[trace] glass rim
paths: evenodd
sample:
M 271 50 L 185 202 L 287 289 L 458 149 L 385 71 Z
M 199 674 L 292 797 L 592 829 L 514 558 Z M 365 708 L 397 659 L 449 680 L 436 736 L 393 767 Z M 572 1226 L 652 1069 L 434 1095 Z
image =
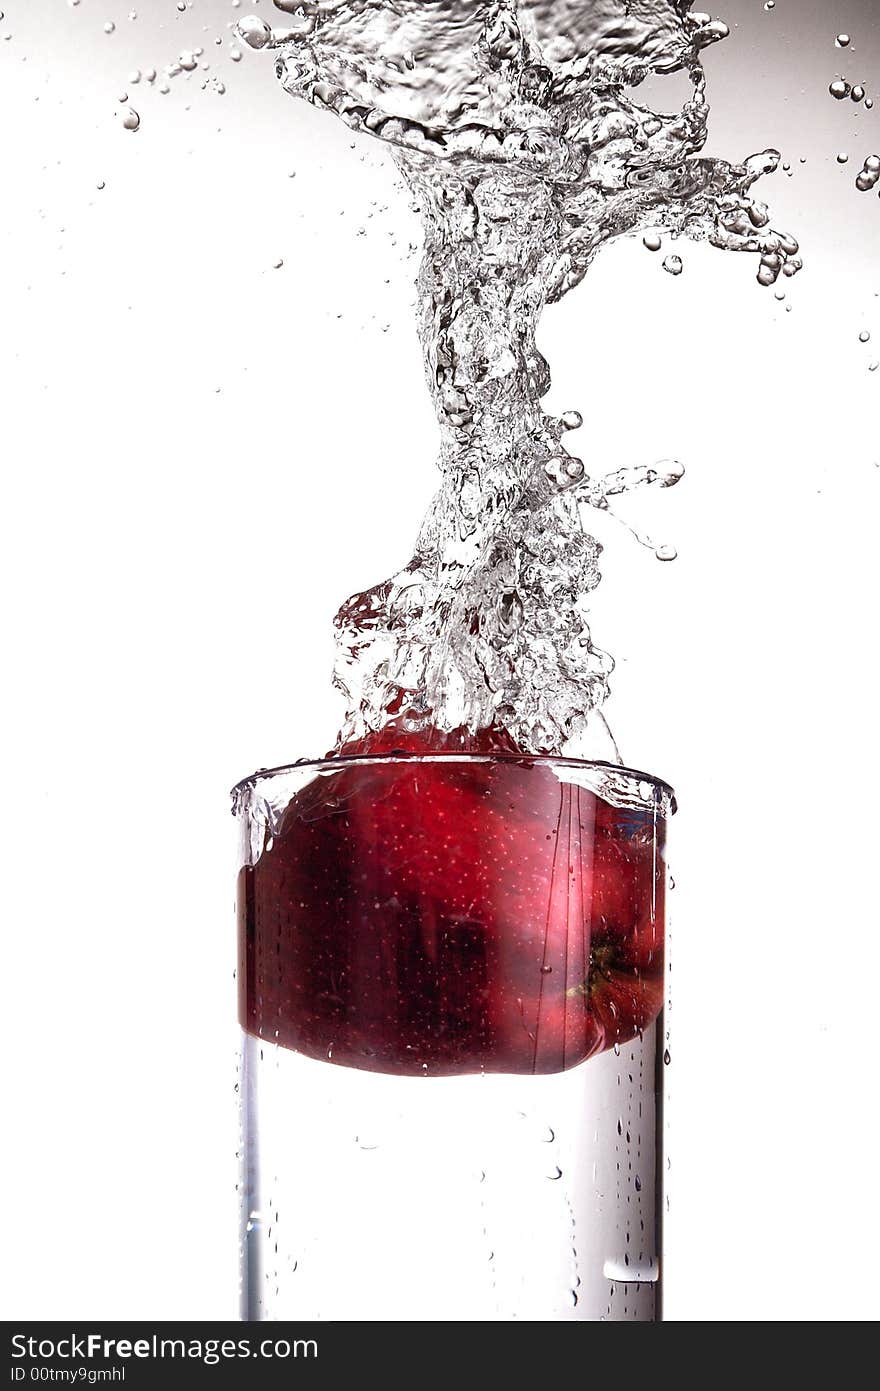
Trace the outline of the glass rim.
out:
M 677 812 L 677 799 L 672 785 L 658 776 L 618 763 L 597 759 L 583 759 L 562 755 L 507 752 L 470 753 L 453 751 L 431 753 L 397 750 L 388 753 L 340 754 L 311 759 L 301 759 L 293 763 L 258 769 L 234 785 L 230 792 L 233 802 L 233 813 L 237 812 L 245 796 L 267 781 L 302 771 L 330 769 L 373 764 L 438 763 L 451 762 L 467 764 L 506 763 L 532 766 L 536 764 L 576 770 L 592 769 L 649 784 L 667 801 L 670 816 Z

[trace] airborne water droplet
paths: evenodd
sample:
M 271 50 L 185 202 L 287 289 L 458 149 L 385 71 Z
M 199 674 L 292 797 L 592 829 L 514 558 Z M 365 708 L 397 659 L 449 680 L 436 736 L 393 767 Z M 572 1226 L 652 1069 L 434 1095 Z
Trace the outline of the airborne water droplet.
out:
M 258 51 L 272 43 L 272 31 L 270 25 L 257 16 L 246 16 L 236 24 L 236 28 L 238 35 L 247 46 Z
M 131 107 L 125 114 L 123 118 L 123 125 L 125 129 L 133 132 L 138 130 L 140 126 L 140 115 Z
M 684 267 L 682 258 L 677 255 L 669 255 L 663 262 L 663 269 L 671 275 L 676 276 L 681 275 Z
M 678 553 L 676 548 L 672 545 L 662 545 L 656 548 L 655 553 L 657 559 L 663 562 L 670 562 L 677 559 Z
M 835 42 L 837 47 L 842 48 L 849 48 L 851 41 L 851 37 L 847 32 L 838 34 Z
M 671 1054 L 668 1048 L 664 1051 L 663 1058 L 664 1064 L 668 1066 L 671 1062 Z
M 658 252 L 662 246 L 662 238 L 659 234 L 653 233 L 648 233 L 643 238 L 643 244 L 645 248 L 652 252 Z

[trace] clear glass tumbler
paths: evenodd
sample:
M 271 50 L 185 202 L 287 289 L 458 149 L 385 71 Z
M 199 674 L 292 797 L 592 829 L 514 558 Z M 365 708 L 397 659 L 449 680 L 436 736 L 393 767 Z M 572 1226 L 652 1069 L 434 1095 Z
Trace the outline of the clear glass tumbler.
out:
M 611 765 L 521 755 L 396 755 L 327 759 L 256 774 L 234 789 L 242 848 L 239 882 L 239 998 L 242 1031 L 243 1317 L 252 1320 L 656 1320 L 660 1315 L 661 1124 L 664 981 L 664 830 L 675 801 L 659 780 Z

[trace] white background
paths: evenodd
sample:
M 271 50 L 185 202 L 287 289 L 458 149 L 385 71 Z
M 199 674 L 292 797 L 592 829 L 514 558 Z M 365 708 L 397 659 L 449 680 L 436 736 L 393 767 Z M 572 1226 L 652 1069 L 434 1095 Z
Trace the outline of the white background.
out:
M 3 461 L 6 1082 L 7 1318 L 235 1317 L 232 828 L 226 789 L 251 769 L 326 750 L 339 714 L 329 688 L 331 614 L 349 593 L 384 578 L 405 561 L 433 486 L 434 436 L 410 310 L 416 230 L 383 152 L 277 90 L 268 57 L 229 58 L 227 0 L 130 4 L 112 0 L 0 0 L 0 168 L 0 425 Z M 879 199 L 852 186 L 864 156 L 880 148 L 880 112 L 833 102 L 826 88 L 839 71 L 880 93 L 880 22 L 874 4 L 728 0 L 732 37 L 706 57 L 715 106 L 711 152 L 736 158 L 776 143 L 793 168 L 766 185 L 779 224 L 801 236 L 808 268 L 781 302 L 755 285 L 753 261 L 687 245 L 677 281 L 636 240 L 606 252 L 584 286 L 546 316 L 540 340 L 555 375 L 550 409 L 581 408 L 588 423 L 576 443 L 592 471 L 677 456 L 689 470 L 678 490 L 626 504 L 626 516 L 681 553 L 664 566 L 606 517 L 595 520 L 606 550 L 593 634 L 619 658 L 609 713 L 625 759 L 673 780 L 682 806 L 672 836 L 674 963 L 667 1316 L 674 1320 L 863 1319 L 876 1316 L 878 778 L 876 629 L 880 393 Z M 212 69 L 174 78 L 168 96 L 127 76 L 201 43 Z M 136 135 L 122 128 L 123 90 L 142 117 Z M 833 43 L 843 28 L 855 38 L 845 55 Z M 227 93 L 201 88 L 216 73 Z

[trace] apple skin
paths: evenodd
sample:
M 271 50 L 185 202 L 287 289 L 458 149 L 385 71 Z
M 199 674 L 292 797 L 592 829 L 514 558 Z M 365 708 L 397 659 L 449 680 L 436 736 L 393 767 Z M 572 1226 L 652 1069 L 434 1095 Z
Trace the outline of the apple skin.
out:
M 504 749 L 490 732 L 479 747 L 446 747 L 430 763 L 406 755 L 438 751 L 436 746 L 392 733 L 361 762 L 341 760 L 338 769 L 320 773 L 292 799 L 268 848 L 239 878 L 241 1022 L 251 1033 L 314 1057 L 357 1068 L 408 1075 L 451 1075 L 484 1071 L 521 1074 L 561 1072 L 638 1035 L 658 1016 L 663 1004 L 663 821 L 648 811 L 620 810 L 556 775 L 553 763 Z M 486 762 L 456 759 L 459 752 L 498 754 Z

